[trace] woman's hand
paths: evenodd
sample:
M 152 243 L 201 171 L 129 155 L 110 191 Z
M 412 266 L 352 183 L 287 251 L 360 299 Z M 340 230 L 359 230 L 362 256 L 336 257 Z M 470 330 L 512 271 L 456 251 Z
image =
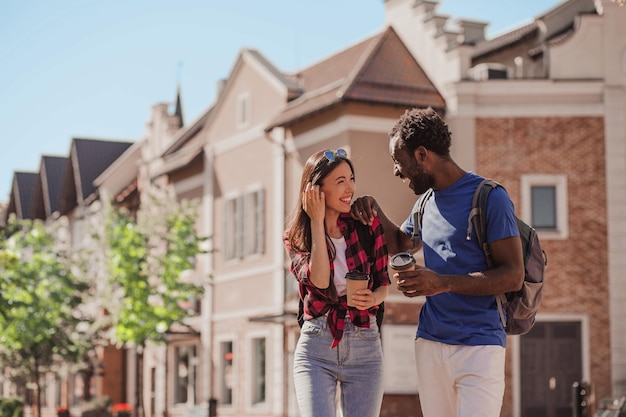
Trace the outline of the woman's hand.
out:
M 369 289 L 361 289 L 354 292 L 352 296 L 352 305 L 359 310 L 366 310 L 378 304 L 376 301 L 376 298 L 373 292 Z
M 309 183 L 306 186 L 302 196 L 302 201 L 303 209 L 310 218 L 311 236 L 311 257 L 309 266 L 310 270 L 310 274 L 309 279 L 316 287 L 324 289 L 329 287 L 330 283 L 330 263 L 327 250 L 325 226 L 324 222 L 326 209 L 324 193 L 320 191 L 320 187 Z
M 325 216 L 325 198 L 324 194 L 320 189 L 319 185 L 314 185 L 309 182 L 306 186 L 302 198 L 302 204 L 304 210 L 310 218 L 312 222 L 323 220 Z
M 373 292 L 369 289 L 361 289 L 356 291 L 352 297 L 352 303 L 357 309 L 362 310 L 366 310 L 372 307 L 379 305 L 384 302 L 387 297 L 388 293 L 388 286 L 380 286 L 373 291 Z

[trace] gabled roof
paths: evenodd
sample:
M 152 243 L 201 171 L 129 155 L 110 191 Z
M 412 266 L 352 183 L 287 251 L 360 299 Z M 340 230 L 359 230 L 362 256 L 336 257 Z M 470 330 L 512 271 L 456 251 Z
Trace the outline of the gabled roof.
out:
M 478 43 L 472 54 L 472 59 L 477 59 L 503 49 L 508 48 L 523 42 L 528 42 L 528 54 L 533 57 L 542 53 L 549 44 L 557 43 L 573 33 L 576 17 L 583 14 L 597 14 L 596 5 L 593 0 L 569 0 L 560 2 L 550 9 L 534 18 L 533 22 L 507 32 L 495 38 Z
M 445 109 L 445 101 L 434 85 L 397 35 L 393 28 L 389 27 L 384 32 L 367 39 L 293 75 L 302 89 L 302 95 L 288 103 L 285 109 L 270 125 L 267 129 L 292 123 L 343 102 L 357 102 L 388 105 L 403 107 L 424 107 L 431 106 L 436 109 Z
M 32 219 L 32 205 L 33 197 L 35 194 L 38 173 L 32 172 L 19 172 L 15 171 L 14 175 L 9 204 L 6 214 L 7 220 L 10 213 L 15 213 L 18 219 Z
M 287 88 L 290 98 L 301 93 L 301 89 L 299 84 L 293 78 L 288 75 L 281 72 L 262 54 L 258 50 L 249 48 L 244 48 L 242 51 L 252 56 L 268 71 L 279 81 Z
M 54 156 L 44 155 L 41 159 L 41 165 L 39 171 L 42 189 L 43 204 L 46 218 L 59 209 L 59 199 L 61 195 L 61 187 L 63 184 L 63 176 L 66 166 L 69 162 L 69 158 L 62 156 Z
M 252 59 L 265 74 L 274 79 L 280 87 L 285 89 L 288 100 L 298 96 L 302 93 L 300 86 L 292 77 L 282 72 L 277 68 L 261 53 L 258 50 L 250 48 L 242 48 L 230 72 L 230 76 L 226 80 L 218 95 L 216 102 L 212 105 L 203 113 L 198 118 L 191 126 L 178 132 L 171 145 L 163 152 L 162 156 L 166 158 L 179 151 L 200 132 L 203 128 L 211 123 L 212 115 L 216 113 L 215 109 L 219 108 L 222 101 L 234 78 L 233 76 L 244 62 L 247 59 Z
M 180 150 L 183 146 L 193 138 L 203 129 L 207 122 L 212 112 L 213 108 L 214 107 L 210 107 L 195 120 L 192 125 L 184 129 L 179 130 L 176 135 L 171 145 L 163 152 L 162 156 L 165 157 Z
M 32 217 L 35 219 L 45 219 L 45 210 L 43 200 L 43 194 L 42 177 L 40 172 L 37 176 L 32 200 L 31 211 Z
M 483 42 L 478 43 L 471 56 L 474 58 L 491 53 L 514 44 L 531 36 L 536 36 L 539 29 L 539 24 L 535 21 L 497 37 Z
M 62 214 L 66 214 L 80 202 L 87 201 L 95 193 L 97 189 L 93 182 L 103 171 L 131 146 L 132 142 L 113 141 L 93 139 L 73 138 L 71 146 L 69 160 L 66 166 L 63 178 L 63 183 L 59 208 Z

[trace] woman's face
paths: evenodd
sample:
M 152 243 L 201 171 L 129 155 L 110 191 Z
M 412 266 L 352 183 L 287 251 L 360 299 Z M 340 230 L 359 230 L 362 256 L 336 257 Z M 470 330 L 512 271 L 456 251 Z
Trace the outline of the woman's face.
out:
M 352 199 L 355 192 L 355 178 L 350 166 L 345 160 L 338 165 L 323 179 L 320 191 L 324 192 L 325 198 L 326 211 L 334 211 L 340 213 L 346 213 L 350 211 Z

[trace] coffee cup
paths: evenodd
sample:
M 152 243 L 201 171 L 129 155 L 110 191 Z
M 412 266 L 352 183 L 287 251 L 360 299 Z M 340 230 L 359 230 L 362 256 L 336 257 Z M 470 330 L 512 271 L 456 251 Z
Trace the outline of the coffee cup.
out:
M 416 266 L 416 262 L 414 258 L 411 253 L 407 252 L 399 252 L 391 257 L 389 263 L 389 267 L 395 272 L 415 270 Z
M 352 296 L 357 290 L 364 289 L 368 288 L 369 275 L 363 273 L 359 271 L 350 271 L 345 275 L 346 281 L 346 293 L 348 306 L 355 306 L 352 300 Z
M 415 260 L 411 253 L 407 252 L 399 252 L 391 257 L 389 261 L 389 267 L 394 273 L 396 272 L 411 271 L 416 269 L 417 265 Z M 415 289 L 411 291 L 406 291 L 406 293 L 414 293 Z

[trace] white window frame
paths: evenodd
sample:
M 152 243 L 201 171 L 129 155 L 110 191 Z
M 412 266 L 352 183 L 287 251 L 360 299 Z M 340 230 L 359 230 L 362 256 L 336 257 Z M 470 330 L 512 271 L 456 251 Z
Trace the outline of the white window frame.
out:
M 521 211 L 521 218 L 532 226 L 532 195 L 531 191 L 533 186 L 550 186 L 555 187 L 556 197 L 556 230 L 537 229 L 537 232 L 542 239 L 567 239 L 569 235 L 568 218 L 568 205 L 567 176 L 564 174 L 529 174 L 521 176 L 521 198 L 522 202 Z
M 198 387 L 198 361 L 199 347 L 195 344 L 181 344 L 183 343 L 173 345 L 173 352 L 174 364 L 178 364 L 180 360 L 180 355 L 181 349 L 187 349 L 188 356 L 187 359 L 187 371 L 186 402 L 180 402 L 178 396 L 178 386 L 179 370 L 177 366 L 173 366 L 173 389 L 174 389 L 172 397 L 174 406 L 183 405 L 191 405 L 195 404 Z
M 265 226 L 265 194 L 263 189 L 256 189 L 245 194 L 244 199 L 244 219 L 243 230 L 249 230 L 254 232 L 243 235 L 243 250 L 244 256 L 249 256 L 257 254 L 261 254 L 264 252 Z
M 253 405 L 265 404 L 267 401 L 268 378 L 267 355 L 267 337 L 262 336 L 260 337 L 251 338 L 251 379 L 251 401 Z M 259 372 L 258 365 L 260 359 L 257 354 L 257 345 L 260 341 L 264 341 L 263 361 L 264 367 L 263 372 L 265 380 L 264 386 L 264 390 L 262 393 L 257 384 L 256 378 Z
M 263 188 L 256 188 L 243 194 L 233 195 L 225 198 L 223 207 L 224 209 L 224 236 L 223 240 L 224 256 L 225 261 L 239 260 L 251 256 L 260 255 L 264 253 L 265 235 L 265 192 Z
M 271 333 L 265 330 L 254 330 L 245 335 L 245 345 L 247 346 L 246 363 L 246 373 L 245 378 L 249 383 L 246 394 L 246 409 L 250 414 L 265 413 L 270 413 L 270 401 L 272 385 L 271 384 L 271 358 L 269 354 L 271 338 Z M 255 379 L 257 359 L 255 342 L 260 339 L 265 339 L 265 397 L 264 401 L 256 401 L 255 394 Z
M 236 336 L 232 335 L 231 336 L 218 339 L 216 353 L 217 353 L 216 362 L 220 369 L 216 375 L 216 387 L 218 387 L 218 403 L 220 408 L 231 409 L 235 407 L 237 394 L 238 379 L 237 376 L 238 368 L 237 364 L 239 359 L 237 353 Z M 229 372 L 230 372 L 231 381 L 231 403 L 225 403 L 223 396 L 225 365 L 224 357 L 223 346 L 226 343 L 231 343 L 233 358 Z
M 241 93 L 237 98 L 236 111 L 236 124 L 237 128 L 241 129 L 250 126 L 251 122 L 251 96 L 249 92 Z

